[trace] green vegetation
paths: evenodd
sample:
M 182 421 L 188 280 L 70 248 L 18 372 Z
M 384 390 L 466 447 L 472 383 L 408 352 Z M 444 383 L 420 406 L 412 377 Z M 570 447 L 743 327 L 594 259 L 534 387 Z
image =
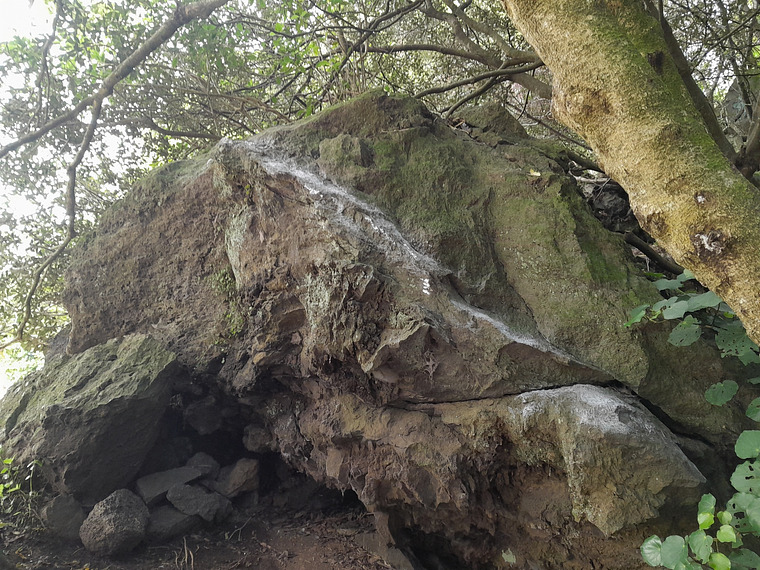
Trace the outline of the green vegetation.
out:
M 736 492 L 723 509 L 716 512 L 716 498 L 711 494 L 704 495 L 698 506 L 697 529 L 687 536 L 669 536 L 663 540 L 655 535 L 645 540 L 641 547 L 642 556 L 648 564 L 675 570 L 700 570 L 706 565 L 715 570 L 752 570 L 760 568 L 760 556 L 748 548 L 743 548 L 746 537 L 760 537 L 760 430 L 745 430 L 735 443 L 735 452 L 738 458 L 746 460 L 735 469 L 730 481 Z M 634 309 L 626 327 L 645 320 L 675 320 L 680 321 L 670 334 L 668 341 L 675 346 L 689 346 L 708 333 L 712 336 L 723 357 L 736 356 L 746 365 L 760 362 L 759 348 L 747 335 L 735 313 L 712 291 L 700 292 L 686 289 L 695 276 L 690 272 L 685 271 L 674 279 L 657 279 L 655 284 L 659 290 L 672 296 L 652 305 L 642 305 Z M 712 405 L 721 406 L 729 402 L 738 392 L 739 386 L 733 379 L 714 384 L 706 391 L 705 397 Z M 749 404 L 745 415 L 760 424 L 760 396 Z M 760 377 L 748 380 L 754 384 L 760 383 Z

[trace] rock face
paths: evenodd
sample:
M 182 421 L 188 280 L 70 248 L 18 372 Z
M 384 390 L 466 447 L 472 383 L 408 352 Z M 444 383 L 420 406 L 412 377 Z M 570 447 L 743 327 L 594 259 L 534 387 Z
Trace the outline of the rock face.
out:
M 355 493 L 404 548 L 437 550 L 464 567 L 529 568 L 638 568 L 643 524 L 667 525 L 665 505 L 689 516 L 706 480 L 682 450 L 707 446 L 682 435 L 694 433 L 720 453 L 747 421 L 739 408 L 712 409 L 702 396 L 706 387 L 731 373 L 707 344 L 679 350 L 666 344 L 668 330 L 652 326 L 646 334 L 623 327 L 629 308 L 658 299 L 657 291 L 638 273 L 622 240 L 604 230 L 584 205 L 558 154 L 530 140 L 507 120 L 489 120 L 484 111 L 473 114 L 470 136 L 438 120 L 417 101 L 373 93 L 299 123 L 269 131 L 247 142 L 222 141 L 208 156 L 168 166 L 150 176 L 108 214 L 97 233 L 80 248 L 68 274 L 65 301 L 72 317 L 71 361 L 113 344 L 103 340 L 144 333 L 172 352 L 189 374 L 188 381 L 176 383 L 172 404 L 182 426 L 204 441 L 215 436 L 233 438 L 251 454 L 277 453 L 314 480 Z M 175 485 L 166 496 L 182 512 L 215 521 L 227 511 L 226 499 L 196 487 Z M 260 464 L 250 457 L 220 475 L 217 483 L 252 491 Z M 658 408 L 659 420 L 642 403 Z M 678 425 L 678 441 L 667 426 Z
M 47 481 L 56 491 L 72 495 L 82 503 L 92 505 L 132 481 L 159 434 L 159 422 L 169 402 L 172 380 L 177 377 L 176 357 L 155 341 L 141 333 L 121 339 L 114 339 L 72 357 L 61 356 L 48 363 L 43 371 L 31 375 L 20 385 L 14 386 L 0 404 L 0 417 L 4 421 L 0 435 L 3 449 L 20 464 L 41 459 L 40 470 Z
M 102 501 L 96 504 L 80 528 L 80 537 L 84 545 L 90 552 L 100 555 L 112 555 L 126 552 L 137 546 L 144 539 L 149 520 L 149 512 L 142 500 L 133 493 L 125 489 L 120 489 L 111 494 Z

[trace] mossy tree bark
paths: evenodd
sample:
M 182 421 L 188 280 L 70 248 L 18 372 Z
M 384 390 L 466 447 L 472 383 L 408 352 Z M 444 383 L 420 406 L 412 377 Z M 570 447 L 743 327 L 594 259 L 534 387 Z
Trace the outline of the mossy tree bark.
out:
M 737 311 L 752 339 L 760 343 L 760 192 L 738 172 L 709 135 L 668 52 L 658 20 L 647 12 L 642 0 L 502 0 L 510 17 L 554 74 L 553 106 L 556 117 L 584 137 L 596 152 L 604 169 L 627 189 L 635 213 L 644 228 L 682 265 L 692 270 L 702 282 L 724 298 Z

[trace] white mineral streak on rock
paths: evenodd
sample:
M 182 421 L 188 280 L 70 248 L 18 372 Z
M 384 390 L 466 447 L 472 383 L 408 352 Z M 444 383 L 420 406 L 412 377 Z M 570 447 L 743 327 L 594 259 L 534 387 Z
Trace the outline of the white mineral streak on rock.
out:
M 370 242 L 384 253 L 388 262 L 402 267 L 420 279 L 422 294 L 430 295 L 439 279 L 450 272 L 435 259 L 415 248 L 381 209 L 367 202 L 347 188 L 326 180 L 298 164 L 292 159 L 274 157 L 270 147 L 255 141 L 241 142 L 253 153 L 257 162 L 271 175 L 290 175 L 303 185 L 315 202 L 316 209 L 351 235 L 362 241 Z M 461 300 L 450 297 L 451 304 L 469 315 L 471 323 L 468 328 L 475 330 L 475 322 L 486 323 L 503 335 L 506 340 L 526 345 L 551 355 L 565 363 L 571 362 L 595 369 L 596 367 L 583 362 L 553 345 L 537 332 L 526 333 L 517 331 L 504 322 Z M 357 222 L 357 212 L 362 220 Z

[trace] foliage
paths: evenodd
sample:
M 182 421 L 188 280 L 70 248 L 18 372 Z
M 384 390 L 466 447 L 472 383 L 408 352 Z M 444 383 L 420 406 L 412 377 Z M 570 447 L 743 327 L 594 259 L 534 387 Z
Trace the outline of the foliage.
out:
M 736 492 L 723 510 L 716 512 L 716 498 L 711 494 L 704 495 L 698 505 L 697 522 L 699 528 L 686 537 L 673 535 L 662 540 L 657 534 L 647 538 L 641 546 L 642 557 L 649 565 L 681 570 L 703 569 L 705 564 L 715 570 L 760 569 L 760 555 L 744 547 L 743 536 L 760 537 L 760 430 L 747 430 L 741 433 L 735 444 L 735 452 L 738 458 L 747 460 L 736 468 L 730 481 Z M 686 346 L 694 343 L 706 333 L 712 334 L 722 356 L 736 356 L 745 364 L 760 362 L 758 346 L 748 338 L 734 312 L 715 293 L 686 290 L 687 285 L 695 276 L 687 270 L 674 279 L 659 279 L 654 282 L 659 291 L 673 295 L 653 305 L 643 305 L 634 309 L 626 327 L 645 320 L 680 320 L 667 339 L 675 346 Z M 727 380 L 715 384 L 706 390 L 705 397 L 712 405 L 721 406 L 729 402 L 738 392 L 739 387 L 736 381 Z M 756 398 L 748 407 L 746 415 L 755 421 L 760 422 L 760 398 Z M 748 381 L 760 384 L 760 377 Z
M 0 524 L 0 528 L 7 526 L 14 526 L 26 528 L 35 528 L 40 526 L 40 518 L 37 511 L 40 494 L 35 488 L 36 471 L 42 464 L 38 461 L 33 461 L 24 467 L 17 466 L 13 458 L 0 458 L 0 509 L 3 515 L 3 520 Z

